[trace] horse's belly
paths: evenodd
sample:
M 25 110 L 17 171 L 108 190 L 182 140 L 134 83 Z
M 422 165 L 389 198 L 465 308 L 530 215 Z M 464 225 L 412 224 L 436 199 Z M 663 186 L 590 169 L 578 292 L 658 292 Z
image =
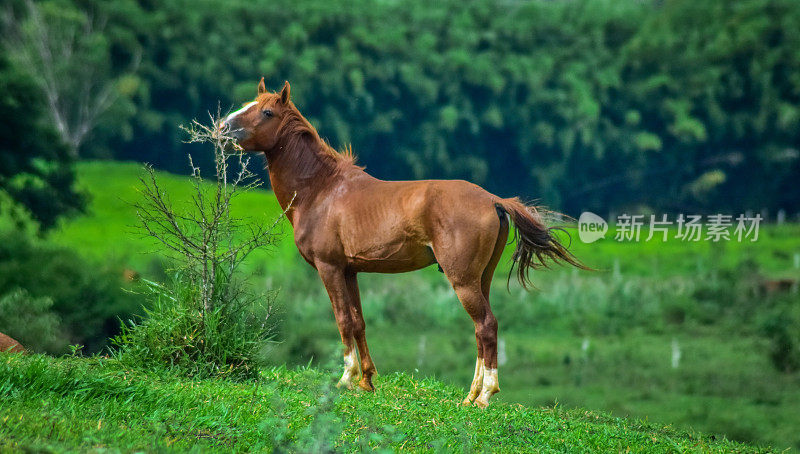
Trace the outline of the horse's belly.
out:
M 405 198 L 394 196 L 380 199 L 380 202 L 358 204 L 356 208 L 344 215 L 340 224 L 339 237 L 351 267 L 359 271 L 391 273 L 415 270 L 435 263 L 433 252 L 429 246 L 430 242 L 422 226 L 419 210 Z
M 430 265 L 436 262 L 431 248 L 427 246 L 409 242 L 393 242 L 351 252 L 347 254 L 350 267 L 356 271 L 365 272 L 396 273 L 416 270 Z

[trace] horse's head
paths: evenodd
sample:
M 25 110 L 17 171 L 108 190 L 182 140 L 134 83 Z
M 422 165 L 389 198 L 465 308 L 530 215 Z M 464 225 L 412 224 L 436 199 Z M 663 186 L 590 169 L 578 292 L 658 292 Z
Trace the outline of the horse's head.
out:
M 267 151 L 272 149 L 276 144 L 282 119 L 291 108 L 290 103 L 290 86 L 287 80 L 279 93 L 267 92 L 263 77 L 258 86 L 258 90 L 256 99 L 224 118 L 218 125 L 220 131 L 236 139 L 239 145 L 246 151 Z

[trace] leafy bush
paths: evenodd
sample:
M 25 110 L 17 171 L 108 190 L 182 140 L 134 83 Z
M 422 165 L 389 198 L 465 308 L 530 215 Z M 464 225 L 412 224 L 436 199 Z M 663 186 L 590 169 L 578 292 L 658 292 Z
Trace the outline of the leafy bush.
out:
M 763 324 L 763 331 L 770 343 L 770 359 L 777 370 L 788 373 L 800 370 L 800 327 L 800 308 L 795 301 L 791 301 L 786 304 L 782 305 L 771 311 Z
M 32 213 L 25 207 L 15 201 L 11 194 L 0 188 L 0 233 L 17 232 L 28 237 L 34 236 L 39 230 L 39 223 L 33 219 Z
M 118 332 L 120 318 L 127 318 L 138 309 L 132 296 L 123 290 L 125 284 L 121 269 L 111 268 L 102 268 L 86 262 L 76 252 L 51 245 L 15 232 L 0 233 L 0 295 L 18 289 L 25 289 L 32 298 L 52 298 L 52 311 L 63 320 L 66 339 L 70 343 L 80 343 L 85 345 L 88 352 L 97 352 L 106 345 L 107 339 Z
M 22 343 L 26 349 L 51 353 L 58 353 L 63 352 L 67 344 L 66 337 L 60 318 L 52 312 L 53 300 L 48 297 L 32 297 L 26 290 L 17 289 L 0 296 L 0 332 L 8 335 Z
M 210 309 L 205 312 L 201 310 L 199 289 L 185 274 L 179 272 L 174 275 L 172 280 L 164 285 L 147 281 L 147 298 L 150 304 L 139 322 L 128 321 L 114 341 L 120 348 L 114 353 L 127 366 L 141 368 L 160 368 L 165 366 L 189 376 L 198 377 L 222 376 L 240 379 L 254 376 L 257 365 L 263 362 L 264 356 L 262 351 L 265 341 L 271 338 L 273 327 L 271 318 L 273 297 L 269 296 L 259 299 L 241 290 L 240 284 L 234 283 L 219 284 L 226 289 L 224 293 L 216 295 Z

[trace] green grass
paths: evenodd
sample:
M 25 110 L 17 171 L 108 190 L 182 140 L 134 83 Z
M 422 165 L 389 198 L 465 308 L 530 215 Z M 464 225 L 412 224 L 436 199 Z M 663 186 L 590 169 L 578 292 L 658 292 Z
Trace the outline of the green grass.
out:
M 335 390 L 335 373 L 316 369 L 277 367 L 263 372 L 259 380 L 240 383 L 221 380 L 186 381 L 165 373 L 158 374 L 127 370 L 112 360 L 96 358 L 82 359 L 35 356 L 5 355 L 0 356 L 0 451 L 37 452 L 61 451 L 82 452 L 184 451 L 221 452 L 271 451 L 277 448 L 315 453 L 331 448 L 348 452 L 372 449 L 430 451 L 555 452 L 766 452 L 770 450 L 656 424 L 616 418 L 604 413 L 558 407 L 529 408 L 519 405 L 498 403 L 485 410 L 458 406 L 464 390 L 428 378 L 418 379 L 399 373 L 377 376 L 375 393 Z
M 92 197 L 85 215 L 66 220 L 49 235 L 53 242 L 75 249 L 88 258 L 99 261 L 123 263 L 135 271 L 146 272 L 161 264 L 158 255 L 153 253 L 160 250 L 158 244 L 144 235 L 140 228 L 133 203 L 141 200 L 139 190 L 142 186 L 138 178 L 145 175 L 141 163 L 97 162 L 81 162 L 78 166 L 79 187 Z M 257 222 L 272 223 L 282 213 L 274 197 L 268 191 L 255 191 L 243 194 L 235 199 L 233 214 Z M 188 178 L 163 172 L 157 172 L 160 186 L 177 208 L 182 210 L 189 203 L 192 190 Z M 290 235 L 283 235 L 279 246 L 270 251 L 270 259 L 286 263 L 294 259 L 290 255 L 293 244 Z M 289 233 L 288 222 L 282 222 L 283 231 Z M 255 255 L 264 258 L 264 251 Z
M 683 355 L 678 368 L 670 367 L 672 336 L 635 333 L 618 336 L 587 337 L 588 349 L 582 351 L 583 339 L 568 335 L 509 333 L 500 336 L 505 341 L 508 360 L 500 369 L 501 392 L 494 397 L 495 401 L 540 406 L 558 404 L 566 408 L 602 409 L 617 416 L 649 419 L 656 422 L 721 434 L 737 440 L 769 440 L 781 446 L 799 442 L 794 426 L 800 404 L 800 390 L 797 377 L 777 374 L 763 353 L 763 342 L 751 336 L 743 337 L 730 336 L 727 343 L 720 343 L 717 332 L 677 337 Z M 428 353 L 420 360 L 418 353 L 421 334 L 409 336 L 397 330 L 381 330 L 380 336 L 373 336 L 370 349 L 382 372 L 410 371 L 458 385 L 465 391 L 472 374 L 466 366 L 471 358 L 469 333 L 431 332 L 425 334 Z

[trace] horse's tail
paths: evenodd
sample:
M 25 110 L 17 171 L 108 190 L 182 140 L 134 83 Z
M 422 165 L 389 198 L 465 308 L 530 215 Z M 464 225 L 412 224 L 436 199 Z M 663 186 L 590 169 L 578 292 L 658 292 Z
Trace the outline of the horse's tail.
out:
M 531 205 L 526 205 L 516 197 L 507 199 L 499 199 L 495 204 L 498 208 L 509 215 L 515 229 L 516 247 L 512 257 L 512 267 L 509 273 L 509 280 L 515 264 L 517 267 L 517 276 L 524 289 L 533 284 L 528 276 L 528 270 L 548 267 L 547 258 L 558 264 L 567 263 L 581 269 L 591 270 L 583 264 L 560 242 L 559 238 L 554 235 L 553 230 L 564 230 L 556 228 L 547 227 L 542 219 L 538 207 Z

